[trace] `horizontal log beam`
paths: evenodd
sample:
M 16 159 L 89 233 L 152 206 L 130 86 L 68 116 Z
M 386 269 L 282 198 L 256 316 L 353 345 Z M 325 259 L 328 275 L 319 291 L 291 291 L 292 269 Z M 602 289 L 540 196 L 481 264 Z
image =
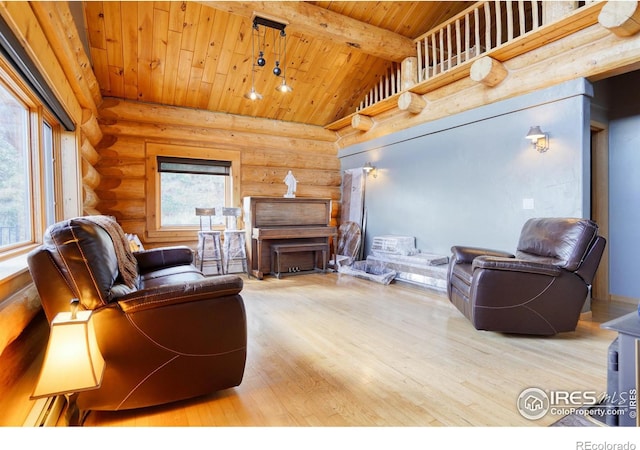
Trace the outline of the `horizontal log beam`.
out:
M 260 134 L 316 140 L 334 143 L 336 139 L 335 133 L 318 126 L 281 121 L 193 109 L 128 101 L 111 98 L 106 98 L 99 111 L 101 122 L 107 124 L 119 121 L 187 126 L 197 126 L 205 128 L 225 130 L 232 130 Z
M 81 162 L 82 176 L 82 180 L 84 184 L 93 189 L 94 189 L 99 185 L 101 177 L 100 173 L 95 169 L 93 165 L 88 162 L 85 158 L 82 158 Z
M 404 92 L 399 96 L 398 101 L 398 108 L 403 111 L 408 111 L 414 114 L 419 114 L 426 107 L 427 103 L 422 96 L 411 92 Z
M 144 123 L 123 121 L 119 121 L 113 124 L 101 124 L 102 133 L 120 136 L 136 136 L 148 139 L 174 140 L 183 142 L 192 141 L 222 149 L 257 148 L 283 149 L 328 155 L 337 155 L 337 148 L 334 143 L 296 138 L 283 138 L 275 132 L 270 136 L 238 131 L 215 129 L 207 127 Z
M 68 2 L 42 2 L 38 1 L 29 3 L 42 26 L 51 47 L 58 57 L 57 59 L 60 63 L 81 106 L 91 110 L 95 115 L 97 112 L 97 106 L 102 102 L 102 98 L 99 86 L 90 62 L 78 33 Z
M 82 113 L 82 107 L 79 103 L 71 84 L 59 62 L 57 56 L 29 2 L 2 1 L 0 5 L 0 13 L 14 34 L 31 58 L 38 70 L 63 106 L 70 117 L 76 125 L 81 123 Z
M 270 17 L 277 17 L 289 23 L 286 29 L 329 41 L 335 43 L 340 43 L 346 46 L 386 60 L 399 62 L 409 56 L 416 56 L 416 47 L 413 40 L 385 29 L 379 28 L 306 2 L 279 2 L 270 1 L 256 2 L 216 1 L 200 1 L 206 6 L 248 18 L 252 18 L 255 13 L 262 13 Z
M 96 117 L 93 112 L 89 109 L 83 109 L 82 116 L 81 129 L 83 133 L 89 141 L 94 147 L 98 145 L 102 139 L 103 135 L 102 131 Z
M 599 23 L 604 27 L 608 29 L 618 36 L 623 37 L 632 36 L 640 31 L 640 7 L 638 1 L 608 1 L 603 7 L 598 18 Z
M 146 221 L 147 216 L 146 207 L 146 200 L 142 199 L 130 199 L 120 200 L 112 196 L 104 196 L 105 192 L 100 192 L 100 200 L 97 207 L 102 213 L 102 214 L 114 216 L 119 221 L 124 220 L 122 219 L 133 220 L 138 219 Z
M 452 83 L 427 92 L 423 95 L 429 104 L 429 108 L 416 115 L 411 115 L 406 112 L 397 110 L 385 114 L 377 124 L 375 129 L 366 134 L 357 132 L 349 126 L 337 131 L 341 137 L 338 144 L 341 149 L 421 124 L 503 100 L 515 97 L 581 77 L 595 81 L 618 74 L 640 69 L 640 33 L 633 36 L 622 39 L 600 25 L 596 24 L 504 62 L 503 63 L 509 74 L 495 89 L 489 90 L 473 81 L 468 75 Z M 570 57 L 571 64 L 566 63 Z
M 488 56 L 484 56 L 477 60 L 471 65 L 470 76 L 472 80 L 483 84 L 490 87 L 496 86 L 498 84 L 507 76 L 508 72 L 502 63 Z
M 351 122 L 351 126 L 355 129 L 363 131 L 367 131 L 371 129 L 374 125 L 374 120 L 370 117 L 359 114 L 357 114 L 352 117 Z
M 93 210 L 99 202 L 99 198 L 94 190 L 87 185 L 83 185 L 83 210 L 91 209 Z
M 324 186 L 340 186 L 342 180 L 340 172 L 336 170 L 320 170 L 316 168 L 305 169 L 303 168 L 295 168 L 291 169 L 282 167 L 281 168 L 254 166 L 250 166 L 245 164 L 242 166 L 241 183 L 255 183 L 282 184 L 288 170 L 292 170 L 296 179 L 301 184 Z
M 243 183 L 242 190 L 242 196 L 265 196 L 282 197 L 287 191 L 287 187 L 282 183 L 278 184 L 252 183 Z M 341 192 L 340 187 L 317 186 L 311 185 L 297 184 L 296 197 L 319 198 L 329 198 L 338 201 L 341 197 Z
M 95 149 L 93 145 L 89 141 L 87 137 L 83 135 L 81 141 L 81 154 L 83 158 L 87 160 L 90 164 L 95 165 L 99 161 L 100 157 L 99 153 Z

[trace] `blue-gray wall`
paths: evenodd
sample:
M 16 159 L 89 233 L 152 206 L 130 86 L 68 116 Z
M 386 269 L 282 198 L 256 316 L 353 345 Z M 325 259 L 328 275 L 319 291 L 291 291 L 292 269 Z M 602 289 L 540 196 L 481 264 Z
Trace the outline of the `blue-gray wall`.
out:
M 373 236 L 390 234 L 415 236 L 417 248 L 426 253 L 449 254 L 451 246 L 457 244 L 481 246 L 514 251 L 522 225 L 530 217 L 551 216 L 590 217 L 589 136 L 590 105 L 593 88 L 586 80 L 581 79 L 421 125 L 374 140 L 342 149 L 339 153 L 342 169 L 359 168 L 370 160 L 377 168 L 377 178 L 368 176 L 365 201 L 367 220 L 365 251 L 367 255 Z M 524 137 L 532 125 L 537 125 L 550 134 L 550 150 L 539 154 Z M 534 209 L 523 209 L 523 199 L 533 199 Z
M 597 96 L 598 103 L 605 105 L 604 121 L 608 119 L 609 133 L 609 225 L 610 291 L 612 295 L 632 299 L 640 299 L 640 286 L 637 281 L 638 277 L 638 255 L 640 255 L 640 88 L 640 72 L 633 72 L 598 83 Z

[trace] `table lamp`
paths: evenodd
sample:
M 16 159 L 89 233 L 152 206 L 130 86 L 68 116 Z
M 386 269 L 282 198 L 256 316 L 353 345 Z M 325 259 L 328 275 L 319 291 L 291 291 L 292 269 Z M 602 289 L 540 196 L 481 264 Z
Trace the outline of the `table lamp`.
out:
M 65 395 L 68 403 L 66 416 L 70 425 L 81 424 L 84 418 L 80 414 L 75 403 L 76 394 L 83 391 L 99 388 L 101 384 L 104 371 L 105 363 L 98 346 L 93 324 L 91 317 L 92 311 L 78 311 L 79 300 L 74 298 L 71 302 L 71 311 L 58 313 L 51 322 L 51 330 L 42 368 L 31 399 L 61 395 Z

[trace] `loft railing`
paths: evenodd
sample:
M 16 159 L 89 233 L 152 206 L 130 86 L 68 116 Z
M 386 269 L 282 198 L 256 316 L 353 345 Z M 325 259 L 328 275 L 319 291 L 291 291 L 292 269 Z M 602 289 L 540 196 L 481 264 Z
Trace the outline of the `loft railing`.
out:
M 392 68 L 366 96 L 357 109 L 356 112 L 373 105 L 402 91 L 407 86 L 402 86 L 403 80 L 412 80 L 417 84 L 447 72 L 460 64 L 470 61 L 496 48 L 537 29 L 543 25 L 543 0 L 496 1 L 479 2 L 434 29 L 415 39 L 417 54 L 417 64 L 402 65 L 394 62 Z M 409 68 L 413 73 L 401 73 L 404 67 Z
M 382 77 L 377 85 L 369 91 L 369 92 L 359 105 L 357 111 L 361 110 L 398 93 L 402 90 L 401 79 L 401 64 L 393 62 L 386 75 Z
M 438 29 L 430 31 L 415 40 L 417 46 L 418 68 L 417 81 L 421 82 L 447 71 L 461 63 L 468 61 L 540 27 L 542 23 L 543 11 L 543 1 L 520 1 L 486 1 L 478 3 L 441 25 Z

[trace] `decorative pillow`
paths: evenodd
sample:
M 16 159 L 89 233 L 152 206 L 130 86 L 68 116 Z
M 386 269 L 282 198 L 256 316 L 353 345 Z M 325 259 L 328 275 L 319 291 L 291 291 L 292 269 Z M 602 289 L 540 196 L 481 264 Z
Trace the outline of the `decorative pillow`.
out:
M 140 240 L 136 234 L 133 234 L 125 233 L 125 235 L 128 241 L 131 251 L 134 252 L 143 251 L 144 249 L 143 245 Z

